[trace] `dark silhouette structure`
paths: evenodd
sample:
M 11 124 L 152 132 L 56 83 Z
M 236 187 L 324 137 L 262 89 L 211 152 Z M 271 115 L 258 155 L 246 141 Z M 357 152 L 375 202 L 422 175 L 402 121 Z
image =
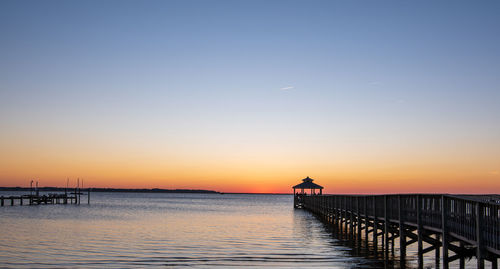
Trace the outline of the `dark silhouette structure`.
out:
M 297 208 L 302 208 L 303 206 L 303 201 L 305 196 L 307 196 L 307 192 L 304 190 L 310 190 L 310 195 L 322 195 L 322 191 L 323 187 L 317 184 L 313 183 L 313 179 L 307 177 L 301 180 L 303 181 L 303 182 L 299 184 L 292 187 L 293 188 L 294 196 L 294 207 Z M 319 190 L 319 193 L 316 193 L 316 190 Z M 300 193 L 296 191 L 300 189 Z
M 461 268 L 465 268 L 465 260 L 473 256 L 477 258 L 477 268 L 485 268 L 485 261 L 489 261 L 491 268 L 497 269 L 500 256 L 500 195 L 459 195 L 437 194 L 406 194 L 402 195 L 302 195 L 299 206 L 312 212 L 329 225 L 332 225 L 339 236 L 356 243 L 357 248 L 364 247 L 368 249 L 368 242 L 371 238 L 375 251 L 381 248 L 387 261 L 390 252 L 394 253 L 395 238 L 399 238 L 399 249 L 401 268 L 406 268 L 406 247 L 414 243 L 418 243 L 418 262 L 419 268 L 423 268 L 423 254 L 435 251 L 436 268 L 442 260 L 443 268 L 447 269 L 450 262 L 458 260 Z
M 64 193 L 50 193 L 42 195 L 39 194 L 40 189 L 47 191 L 59 191 L 64 189 L 61 188 L 51 188 L 53 187 L 38 188 L 38 182 L 37 180 L 35 190 L 33 190 L 33 179 L 30 183 L 30 195 L 9 196 L 5 197 L 0 195 L 0 206 L 4 206 L 6 201 L 10 201 L 10 205 L 13 206 L 16 204 L 23 206 L 22 205 L 63 204 L 81 204 L 81 195 L 84 194 L 78 183 L 77 187 L 74 188 L 74 192 L 68 193 L 67 187 L 64 191 Z M 18 191 L 26 189 L 24 188 L 17 187 L 13 188 L 1 188 L 0 186 L 0 190 Z M 87 188 L 87 199 L 89 205 L 90 203 L 90 188 Z M 27 204 L 23 200 L 27 200 Z M 14 201 L 18 201 L 17 203 Z

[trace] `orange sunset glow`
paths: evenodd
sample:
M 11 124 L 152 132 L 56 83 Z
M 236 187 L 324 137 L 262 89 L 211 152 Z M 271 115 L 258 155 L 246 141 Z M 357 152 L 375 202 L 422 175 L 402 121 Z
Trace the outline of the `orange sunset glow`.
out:
M 467 7 L 454 14 L 427 14 L 425 19 L 411 16 L 398 23 L 377 14 L 386 12 L 376 7 L 363 7 L 347 5 L 345 13 L 329 8 L 308 14 L 292 9 L 289 17 L 281 18 L 264 7 L 248 7 L 254 14 L 234 6 L 236 13 L 208 14 L 183 19 L 176 17 L 176 7 L 169 7 L 166 14 L 139 15 L 126 8 L 116 22 L 103 10 L 95 10 L 97 19 L 62 27 L 73 16 L 57 14 L 50 22 L 42 18 L 18 19 L 15 12 L 5 18 L 12 30 L 3 33 L 0 50 L 0 187 L 28 186 L 33 178 L 43 186 L 65 186 L 67 177 L 73 185 L 79 177 L 90 187 L 136 188 L 207 189 L 224 192 L 289 193 L 298 180 L 309 176 L 325 187 L 325 193 L 395 193 L 399 192 L 500 193 L 500 127 L 499 36 L 488 23 L 469 17 L 476 14 Z M 145 16 L 140 25 L 124 18 Z M 80 12 L 69 7 L 68 14 Z M 360 14 L 353 19 L 345 14 Z
M 231 146 L 207 143 L 202 145 L 184 147 L 176 145 L 177 149 L 169 154 L 166 144 L 165 150 L 142 144 L 132 146 L 111 144 L 89 145 L 70 145 L 71 141 L 66 144 L 59 139 L 53 141 L 59 148 L 45 148 L 35 145 L 22 145 L 21 141 L 12 143 L 17 138 L 13 137 L 9 144 L 4 143 L 0 163 L 2 174 L 0 185 L 5 186 L 28 186 L 31 179 L 37 179 L 42 186 L 65 186 L 67 177 L 71 179 L 70 184 L 75 184 L 77 178 L 83 179 L 86 186 L 124 188 L 159 188 L 206 189 L 228 192 L 290 193 L 290 186 L 302 178 L 309 175 L 325 186 L 325 193 L 354 193 L 439 192 L 462 193 L 483 193 L 494 192 L 500 188 L 500 173 L 496 170 L 498 152 L 489 152 L 483 148 L 478 150 L 450 149 L 444 145 L 438 146 L 430 153 L 425 148 L 399 149 L 385 149 L 382 145 L 377 147 L 370 145 L 371 149 L 355 148 L 341 150 L 340 145 L 329 145 L 329 149 L 317 147 L 309 149 L 284 145 L 277 147 L 262 148 L 247 146 Z

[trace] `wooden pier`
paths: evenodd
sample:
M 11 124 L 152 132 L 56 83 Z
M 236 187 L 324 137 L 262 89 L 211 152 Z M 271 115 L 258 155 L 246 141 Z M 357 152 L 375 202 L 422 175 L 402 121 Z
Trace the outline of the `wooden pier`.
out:
M 80 204 L 81 200 L 81 195 L 86 193 L 75 190 L 75 192 L 59 194 L 57 193 L 51 193 L 43 195 L 36 194 L 32 194 L 13 196 L 0 196 L 0 206 L 29 205 L 37 205 L 60 204 Z M 87 191 L 87 199 L 89 205 L 90 203 L 90 188 Z
M 445 269 L 449 267 L 450 262 L 458 260 L 461 268 L 465 268 L 465 260 L 474 256 L 477 260 L 477 268 L 485 268 L 485 262 L 493 268 L 497 269 L 500 256 L 500 195 L 437 195 L 431 194 L 377 195 L 315 195 L 295 194 L 294 203 L 295 208 L 303 208 L 312 212 L 334 228 L 341 236 L 356 242 L 358 246 L 363 246 L 367 247 L 370 240 L 375 247 L 375 251 L 384 251 L 384 257 L 388 259 L 389 252 L 394 253 L 395 239 L 399 238 L 399 250 L 401 269 L 406 267 L 406 252 L 408 245 L 417 244 L 418 254 L 418 268 L 424 268 L 424 254 L 434 250 L 436 259 L 436 268 L 440 268 L 440 260 Z M 424 241 L 427 247 L 424 248 Z

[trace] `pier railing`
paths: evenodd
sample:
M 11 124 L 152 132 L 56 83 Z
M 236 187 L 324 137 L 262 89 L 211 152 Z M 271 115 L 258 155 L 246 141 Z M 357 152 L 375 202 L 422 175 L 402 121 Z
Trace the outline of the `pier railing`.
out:
M 301 197 L 301 206 L 319 215 L 326 221 L 335 225 L 340 229 L 345 229 L 347 234 L 355 238 L 361 239 L 363 229 L 365 229 L 365 240 L 368 240 L 368 234 L 372 233 L 372 240 L 378 242 L 378 236 L 382 234 L 382 244 L 386 251 L 390 240 L 394 246 L 395 237 L 400 237 L 400 248 L 403 263 L 407 245 L 419 242 L 419 260 L 424 252 L 432 250 L 438 251 L 442 246 L 444 268 L 447 268 L 449 262 L 460 259 L 460 264 L 464 264 L 464 256 L 471 255 L 471 248 L 478 261 L 478 268 L 484 268 L 484 260 L 491 261 L 492 268 L 497 268 L 500 255 L 500 195 L 450 195 L 428 194 L 403 194 L 401 195 L 314 195 Z M 423 249 L 422 242 L 432 244 L 431 248 Z M 452 251 L 454 255 L 449 257 L 448 251 Z

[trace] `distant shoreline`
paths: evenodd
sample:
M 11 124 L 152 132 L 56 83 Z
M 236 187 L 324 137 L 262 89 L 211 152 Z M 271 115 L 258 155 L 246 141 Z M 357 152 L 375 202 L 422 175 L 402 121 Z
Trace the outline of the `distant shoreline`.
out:
M 111 188 L 90 188 L 91 192 L 119 192 L 150 193 L 204 193 L 219 194 L 220 192 L 209 190 L 183 189 L 161 189 L 157 188 L 149 189 L 143 188 L 139 189 Z M 30 191 L 30 187 L 0 187 L 0 191 Z M 65 191 L 66 188 L 60 187 L 39 187 L 38 190 L 41 191 Z M 71 186 L 68 190 L 75 190 Z M 82 191 L 89 189 L 87 188 L 82 188 Z
M 141 188 L 137 189 L 111 188 L 90 188 L 91 192 L 114 192 L 137 193 L 189 193 L 212 194 L 241 194 L 264 195 L 293 195 L 293 193 L 256 193 L 234 192 L 222 192 L 210 190 L 186 189 L 163 189 L 155 188 L 151 189 Z M 0 191 L 30 191 L 30 187 L 0 187 Z M 67 188 L 59 187 L 39 187 L 38 189 L 41 191 L 48 192 L 52 191 L 57 192 L 63 192 Z M 67 190 L 74 190 L 74 187 L 72 187 Z M 87 188 L 82 188 L 82 191 L 87 190 Z

